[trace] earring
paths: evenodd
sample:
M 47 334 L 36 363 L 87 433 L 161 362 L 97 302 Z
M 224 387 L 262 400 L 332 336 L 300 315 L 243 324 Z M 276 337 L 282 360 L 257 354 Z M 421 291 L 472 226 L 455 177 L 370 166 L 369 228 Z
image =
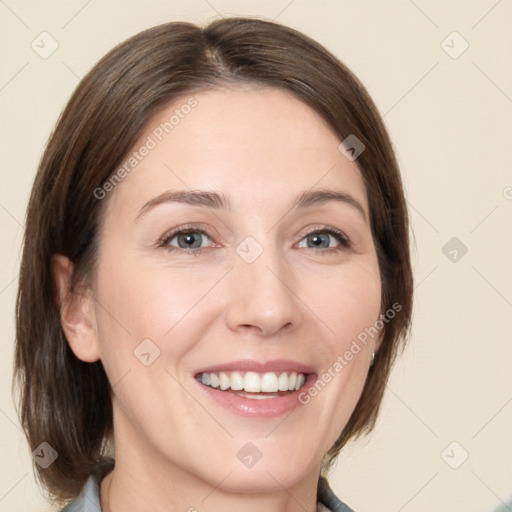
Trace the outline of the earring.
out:
M 372 352 L 372 357 L 370 365 L 370 367 L 373 366 L 375 359 L 375 352 Z

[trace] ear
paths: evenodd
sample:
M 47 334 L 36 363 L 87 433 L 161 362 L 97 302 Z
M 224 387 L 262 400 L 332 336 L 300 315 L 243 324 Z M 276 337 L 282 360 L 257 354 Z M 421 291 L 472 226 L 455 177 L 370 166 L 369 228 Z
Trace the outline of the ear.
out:
M 73 263 L 65 256 L 56 253 L 51 260 L 52 275 L 56 290 L 55 299 L 60 312 L 60 321 L 66 338 L 71 349 L 78 359 L 87 362 L 96 362 L 100 357 L 93 297 L 88 291 L 80 292 L 71 292 L 70 288 L 73 271 Z

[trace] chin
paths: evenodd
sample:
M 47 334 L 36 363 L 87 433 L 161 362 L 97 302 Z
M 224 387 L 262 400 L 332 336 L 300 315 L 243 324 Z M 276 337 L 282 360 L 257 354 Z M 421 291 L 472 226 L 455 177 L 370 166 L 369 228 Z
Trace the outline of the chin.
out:
M 286 467 L 276 464 L 264 466 L 260 462 L 251 468 L 243 468 L 234 470 L 222 483 L 220 487 L 228 492 L 241 493 L 264 493 L 279 492 L 286 488 L 292 487 L 300 481 L 302 474 L 295 468 Z

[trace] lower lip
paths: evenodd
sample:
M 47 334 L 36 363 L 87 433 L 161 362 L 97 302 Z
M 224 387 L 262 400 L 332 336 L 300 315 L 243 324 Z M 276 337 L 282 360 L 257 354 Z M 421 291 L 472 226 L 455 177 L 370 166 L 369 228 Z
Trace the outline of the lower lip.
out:
M 276 417 L 288 414 L 297 407 L 302 404 L 299 400 L 299 395 L 306 389 L 313 385 L 317 378 L 316 374 L 308 374 L 304 385 L 298 390 L 281 397 L 262 399 L 252 399 L 240 396 L 204 385 L 196 379 L 194 379 L 207 396 L 215 402 L 228 410 L 242 416 L 268 418 Z

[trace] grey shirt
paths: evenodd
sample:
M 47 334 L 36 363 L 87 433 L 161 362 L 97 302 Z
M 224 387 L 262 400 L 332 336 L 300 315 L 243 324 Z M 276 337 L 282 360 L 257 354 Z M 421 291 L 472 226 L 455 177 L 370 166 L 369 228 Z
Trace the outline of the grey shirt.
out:
M 113 468 L 113 464 L 109 461 L 98 466 L 94 472 L 89 478 L 83 488 L 80 495 L 71 503 L 64 508 L 61 512 L 101 512 L 99 493 L 99 488 L 101 481 Z M 330 487 L 328 481 L 321 475 L 318 482 L 317 501 L 317 512 L 354 512 L 350 508 L 338 499 Z

